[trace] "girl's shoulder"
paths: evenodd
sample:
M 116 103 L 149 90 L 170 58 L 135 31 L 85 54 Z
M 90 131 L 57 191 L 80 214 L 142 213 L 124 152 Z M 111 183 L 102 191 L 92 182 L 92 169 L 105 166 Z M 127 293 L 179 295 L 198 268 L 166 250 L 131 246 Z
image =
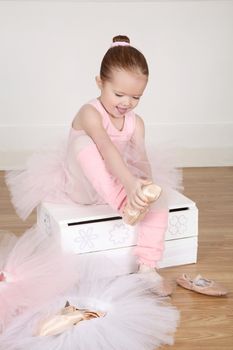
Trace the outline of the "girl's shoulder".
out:
M 145 127 L 144 121 L 142 117 L 137 114 L 135 114 L 135 122 L 138 127 L 142 129 L 146 128 Z
M 140 141 L 140 140 L 145 138 L 145 127 L 143 119 L 139 115 L 135 114 L 135 127 L 133 135 L 133 140 L 136 142 Z
M 97 109 L 90 103 L 88 102 L 81 106 L 81 107 L 76 114 L 72 122 L 72 127 L 77 130 L 84 129 L 84 126 L 87 124 L 92 123 L 94 126 L 96 122 L 97 123 L 101 122 L 101 116 Z

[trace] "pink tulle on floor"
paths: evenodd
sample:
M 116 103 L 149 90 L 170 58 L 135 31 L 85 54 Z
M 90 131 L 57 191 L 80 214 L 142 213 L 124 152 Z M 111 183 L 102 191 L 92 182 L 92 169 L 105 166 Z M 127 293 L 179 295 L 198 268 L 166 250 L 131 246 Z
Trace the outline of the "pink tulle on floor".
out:
M 127 350 L 131 349 L 138 350 L 153 350 L 164 344 L 173 344 L 174 340 L 173 336 L 179 320 L 179 313 L 169 302 L 167 298 L 162 299 L 151 293 L 152 283 L 135 274 L 117 277 L 113 277 L 117 272 L 116 267 L 109 261 L 105 259 L 96 261 L 88 258 L 77 261 L 78 273 L 76 284 L 73 289 L 61 296 L 55 296 L 51 302 L 43 307 L 32 310 L 17 318 L 12 323 L 0 337 L 0 350 L 92 350 Z M 42 321 L 58 313 L 67 301 L 78 308 L 102 312 L 106 316 L 80 322 L 61 334 L 53 336 L 38 336 L 38 328 Z
M 8 326 L 13 318 L 36 306 L 40 306 L 47 302 L 55 295 L 62 293 L 73 284 L 74 276 L 76 273 L 74 270 L 73 257 L 62 253 L 58 241 L 50 237 L 45 237 L 41 231 L 35 226 L 25 232 L 24 235 L 18 238 L 12 233 L 1 231 L 0 234 L 0 334 Z

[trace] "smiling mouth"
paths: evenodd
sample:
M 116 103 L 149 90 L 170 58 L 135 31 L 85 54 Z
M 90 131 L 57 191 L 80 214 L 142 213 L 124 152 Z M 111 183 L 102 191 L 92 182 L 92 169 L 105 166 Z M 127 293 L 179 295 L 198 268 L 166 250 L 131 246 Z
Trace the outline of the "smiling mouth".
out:
M 117 107 L 117 111 L 118 110 L 120 114 L 122 114 L 126 113 L 128 109 L 126 108 Z

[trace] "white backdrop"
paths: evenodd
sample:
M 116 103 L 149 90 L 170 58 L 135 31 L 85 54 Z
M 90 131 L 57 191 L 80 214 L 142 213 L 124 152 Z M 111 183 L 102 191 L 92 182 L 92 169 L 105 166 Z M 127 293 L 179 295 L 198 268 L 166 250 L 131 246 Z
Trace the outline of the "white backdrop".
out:
M 118 34 L 125 34 L 129 36 L 132 44 L 141 50 L 148 60 L 150 71 L 150 80 L 144 95 L 136 112 L 144 118 L 145 122 L 148 142 L 172 144 L 176 152 L 179 166 L 188 166 L 233 165 L 233 1 L 178 1 L 174 1 L 126 2 L 33 1 L 0 1 L 0 169 L 23 167 L 26 158 L 32 151 L 47 147 L 53 147 L 61 137 L 66 137 L 71 121 L 81 105 L 94 97 L 98 96 L 98 90 L 94 80 L 99 71 L 101 59 L 111 43 L 112 37 Z

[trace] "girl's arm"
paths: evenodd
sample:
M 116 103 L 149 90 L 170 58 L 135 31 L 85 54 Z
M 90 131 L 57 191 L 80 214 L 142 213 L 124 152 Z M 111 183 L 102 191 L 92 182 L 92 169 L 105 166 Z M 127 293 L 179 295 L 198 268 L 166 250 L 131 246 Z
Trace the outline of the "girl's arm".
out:
M 84 105 L 80 110 L 77 115 L 73 123 L 73 127 L 78 124 L 79 128 L 81 127 L 86 133 L 88 135 L 92 138 L 105 162 L 106 166 L 111 173 L 118 178 L 124 187 L 126 191 L 128 199 L 131 205 L 139 209 L 143 209 L 146 203 L 146 199 L 141 191 L 141 187 L 143 183 L 143 180 L 138 179 L 133 176 L 127 167 L 122 158 L 118 150 L 112 142 L 110 138 L 104 128 L 102 124 L 102 118 L 100 114 L 93 106 L 89 105 Z
M 143 119 L 140 116 L 136 115 L 136 122 L 135 131 L 131 139 L 132 144 L 133 143 L 134 147 L 137 151 L 139 160 L 136 164 L 136 165 L 142 172 L 146 174 L 147 178 L 151 180 L 152 182 L 152 172 L 150 162 L 149 162 L 145 146 L 145 128 Z

